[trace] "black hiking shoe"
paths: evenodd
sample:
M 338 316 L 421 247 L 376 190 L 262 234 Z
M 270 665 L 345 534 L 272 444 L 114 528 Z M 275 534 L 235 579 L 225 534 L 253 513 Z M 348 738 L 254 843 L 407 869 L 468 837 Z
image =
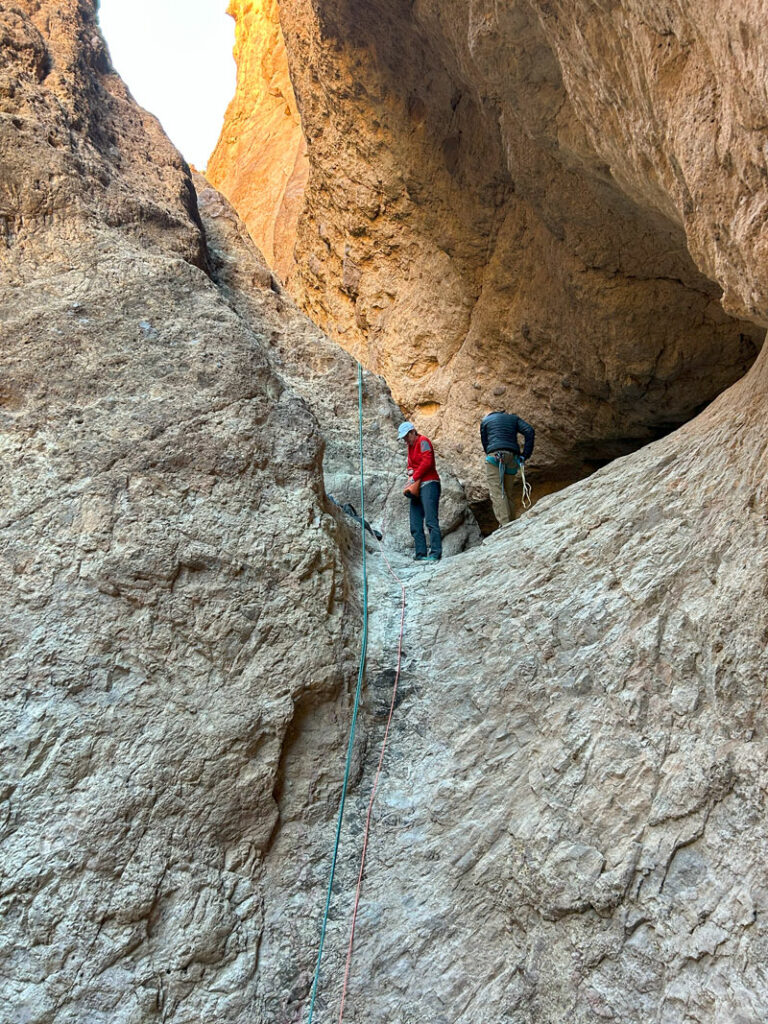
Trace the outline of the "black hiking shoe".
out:
M 414 557 L 414 561 L 422 561 L 427 560 L 428 556 L 425 554 L 416 554 Z
M 430 552 L 426 557 L 426 561 L 427 560 L 434 562 L 440 561 L 441 555 Z

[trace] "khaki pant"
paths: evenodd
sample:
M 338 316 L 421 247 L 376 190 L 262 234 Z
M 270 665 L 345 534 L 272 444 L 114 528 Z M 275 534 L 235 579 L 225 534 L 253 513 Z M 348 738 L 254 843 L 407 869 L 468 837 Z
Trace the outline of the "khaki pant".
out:
M 504 493 L 502 493 L 499 471 L 499 467 L 486 461 L 486 477 L 494 514 L 500 525 L 503 526 L 518 518 L 522 510 L 522 484 L 520 471 L 516 474 L 504 473 Z

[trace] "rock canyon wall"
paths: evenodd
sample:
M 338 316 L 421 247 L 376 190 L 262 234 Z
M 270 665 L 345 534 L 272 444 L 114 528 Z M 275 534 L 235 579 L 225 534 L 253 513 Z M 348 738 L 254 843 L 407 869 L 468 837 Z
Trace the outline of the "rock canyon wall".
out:
M 2 710 L 0 1018 L 3 1022 L 253 1021 L 264 905 L 261 875 L 278 816 L 274 794 L 295 717 L 325 708 L 329 772 L 343 740 L 360 614 L 346 553 L 359 562 L 354 524 L 326 500 L 326 486 L 340 502 L 358 500 L 355 365 L 285 299 L 223 198 L 198 201 L 189 170 L 153 118 L 135 105 L 109 63 L 91 2 L 18 2 L 0 9 L 2 50 L 0 216 L 2 227 L 0 438 L 2 457 Z M 367 513 L 396 546 L 406 534 L 400 513 L 402 460 L 394 435 L 399 416 L 381 381 L 366 374 L 365 399 L 373 487 Z M 449 474 L 447 488 L 455 551 L 478 536 Z M 219 248 L 226 222 L 233 242 L 228 255 Z
M 252 237 L 270 265 L 284 282 L 289 278 L 294 265 L 293 250 L 308 174 L 306 150 L 294 93 L 289 74 L 276 0 L 232 0 L 228 9 L 236 23 L 236 41 L 234 53 L 237 65 L 237 90 L 226 114 L 222 134 L 205 170 L 209 181 L 228 197 L 246 223 Z
M 349 672 L 344 623 L 353 622 L 334 520 L 324 505 L 321 471 L 322 440 L 310 410 L 273 372 L 252 328 L 237 316 L 206 273 L 209 262 L 189 172 L 152 117 L 137 108 L 110 67 L 90 3 L 71 1 L 57 4 L 17 3 L 0 10 L 2 49 L 2 451 L 2 900 L 0 956 L 2 1022 L 145 1021 L 163 1019 L 241 1020 L 251 1002 L 257 934 L 249 924 L 260 916 L 259 868 L 275 823 L 274 781 L 297 695 L 343 692 Z M 304 644 L 294 642 L 299 606 Z
M 521 520 L 429 574 L 401 569 L 407 587 L 406 652 L 394 729 L 377 795 L 344 1019 L 355 1024 L 400 1022 L 546 1024 L 759 1023 L 768 1011 L 766 850 L 768 614 L 767 360 L 764 353 L 752 373 L 694 422 L 665 439 L 542 501 Z M 328 858 L 330 824 L 316 826 L 308 758 L 295 774 L 302 786 L 284 797 L 285 820 L 272 852 L 263 966 L 267 977 L 287 980 L 269 988 L 267 1021 L 306 1020 L 294 977 L 286 978 L 298 947 L 311 965 L 310 912 L 293 895 L 308 882 L 307 866 Z M 378 642 L 369 667 L 363 784 L 353 790 L 322 974 L 319 1021 L 337 1020 L 366 806 L 386 717 L 382 714 L 396 654 L 394 621 L 382 656 Z M 398 593 L 384 575 L 376 583 L 376 615 L 395 617 Z M 313 737 L 307 726 L 302 749 L 310 751 Z
M 372 364 L 385 368 L 387 331 L 413 345 L 410 387 L 442 440 L 448 558 L 432 569 L 408 561 L 394 426 L 399 414 L 378 376 L 365 374 L 364 407 L 370 512 L 407 594 L 403 674 L 376 805 L 344 1021 L 351 1023 L 758 1024 L 768 1016 L 767 917 L 768 355 L 687 426 L 551 497 L 479 546 L 445 452 L 468 477 L 477 460 L 468 431 L 487 402 L 530 400 L 554 419 L 541 434 L 541 461 L 555 473 L 671 424 L 751 362 L 767 309 L 759 154 L 766 152 L 763 3 L 725 10 L 683 3 L 393 4 L 287 0 L 280 8 L 312 161 L 295 278 L 304 302 Z M 1 542 L 0 1022 L 10 1024 L 286 1024 L 305 1020 L 329 867 L 361 627 L 360 531 L 324 497 L 357 501 L 355 364 L 293 305 L 225 199 L 191 172 L 111 69 L 91 0 L 17 0 L 0 8 L 0 225 L 2 529 Z M 315 1020 L 336 1020 L 362 828 L 397 659 L 400 590 L 371 544 L 369 658 Z M 453 355 L 439 343 L 462 309 L 468 337 Z M 512 338 L 519 381 L 497 371 Z M 462 351 L 475 376 L 452 376 Z
M 553 4 L 384 0 L 281 0 L 280 13 L 309 152 L 310 175 L 298 232 L 292 292 L 314 319 L 388 381 L 398 402 L 433 438 L 478 495 L 483 486 L 478 460 L 477 422 L 491 408 L 508 407 L 545 428 L 537 451 L 536 470 L 552 481 L 571 479 L 684 421 L 746 370 L 763 339 L 754 322 L 765 324 L 749 271 L 728 255 L 737 235 L 758 266 L 764 212 L 752 195 L 766 169 L 756 111 L 764 109 L 758 58 L 747 11 L 743 40 L 735 18 L 715 47 L 710 37 L 718 20 L 701 6 L 584 4 L 565 11 Z M 264 100 L 264 74 L 248 72 L 269 33 L 259 26 L 273 15 L 257 4 L 238 11 L 241 36 L 259 41 L 240 56 L 239 105 L 254 94 L 254 120 Z M 215 178 L 238 206 L 236 191 L 260 188 L 246 162 Z M 222 141 L 239 136 L 245 146 L 255 130 L 252 119 L 240 130 L 237 111 L 226 123 Z M 719 166 L 730 166 L 731 195 L 715 197 Z M 736 225 L 723 216 L 723 205 L 738 212 Z M 282 59 L 282 38 L 272 57 Z

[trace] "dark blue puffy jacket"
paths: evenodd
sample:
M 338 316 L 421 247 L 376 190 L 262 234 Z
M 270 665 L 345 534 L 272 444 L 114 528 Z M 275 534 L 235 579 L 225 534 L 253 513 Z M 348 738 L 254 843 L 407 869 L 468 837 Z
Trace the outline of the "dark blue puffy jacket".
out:
M 522 456 L 525 460 L 529 459 L 533 451 L 535 432 L 533 427 L 517 416 L 498 411 L 486 415 L 480 424 L 480 431 L 483 448 L 486 454 L 502 451 L 510 451 L 519 454 L 518 434 L 522 434 L 525 440 Z

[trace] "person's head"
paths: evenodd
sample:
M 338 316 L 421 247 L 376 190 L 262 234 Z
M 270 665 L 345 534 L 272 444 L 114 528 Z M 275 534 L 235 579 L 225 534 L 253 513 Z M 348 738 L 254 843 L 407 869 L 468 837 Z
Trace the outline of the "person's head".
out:
M 411 422 L 407 421 L 400 425 L 398 432 L 398 439 L 405 442 L 410 445 L 418 435 L 415 427 Z

